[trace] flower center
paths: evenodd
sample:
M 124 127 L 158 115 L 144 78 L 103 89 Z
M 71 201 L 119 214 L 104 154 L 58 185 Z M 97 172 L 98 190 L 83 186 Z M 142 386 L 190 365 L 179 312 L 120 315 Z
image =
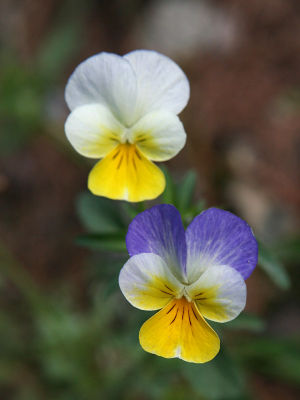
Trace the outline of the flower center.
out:
M 186 287 L 185 287 L 174 297 L 179 300 L 181 299 L 185 300 L 189 302 L 192 302 L 193 300 L 189 295 L 186 289 Z
M 124 128 L 120 139 L 120 143 L 123 144 L 132 144 L 130 137 L 131 137 L 131 129 L 129 128 Z

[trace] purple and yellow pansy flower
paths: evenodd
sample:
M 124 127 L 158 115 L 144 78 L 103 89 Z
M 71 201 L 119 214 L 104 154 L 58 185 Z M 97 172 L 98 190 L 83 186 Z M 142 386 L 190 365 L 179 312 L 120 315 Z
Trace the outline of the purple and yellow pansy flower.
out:
M 66 136 L 74 148 L 83 156 L 100 160 L 92 169 L 88 178 L 88 187 L 93 194 L 110 198 L 135 202 L 158 197 L 165 189 L 165 178 L 163 173 L 152 161 L 166 161 L 175 156 L 184 147 L 186 135 L 183 125 L 177 116 L 187 104 L 189 97 L 189 81 L 179 66 L 169 58 L 155 51 L 137 50 L 122 56 L 103 52 L 89 58 L 80 64 L 75 70 L 68 81 L 65 92 L 65 99 L 71 111 L 65 123 Z
M 220 348 L 219 337 L 206 321 L 227 322 L 238 316 L 245 306 L 246 298 L 246 288 L 245 281 L 256 266 L 258 253 L 257 242 L 248 224 L 230 212 L 215 208 L 210 208 L 194 218 L 185 231 L 179 213 L 175 207 L 170 205 L 158 205 L 141 213 L 131 222 L 126 239 L 127 248 L 131 257 L 122 268 L 119 278 L 120 288 L 127 300 L 134 306 L 143 310 L 160 310 L 144 323 L 140 330 L 139 337 L 140 343 L 144 350 L 168 358 L 177 357 L 189 362 L 203 363 L 215 358 Z

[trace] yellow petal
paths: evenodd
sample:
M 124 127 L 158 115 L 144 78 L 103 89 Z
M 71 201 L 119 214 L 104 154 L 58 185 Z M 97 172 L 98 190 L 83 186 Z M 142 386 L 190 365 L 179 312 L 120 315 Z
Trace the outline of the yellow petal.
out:
M 136 202 L 156 198 L 161 194 L 165 187 L 165 177 L 161 170 L 150 161 L 133 145 L 127 143 L 119 145 L 103 159 L 96 164 L 89 174 L 88 182 L 88 186 L 92 193 L 96 195 L 107 197 L 112 199 L 127 200 L 132 202 Z
M 218 337 L 214 330 L 208 325 L 199 312 L 195 304 L 186 300 L 185 298 L 173 300 L 166 306 L 143 324 L 140 331 L 139 337 L 141 345 L 145 351 L 167 358 L 177 357 L 189 362 L 202 363 L 209 361 L 217 355 L 220 347 L 220 342 Z

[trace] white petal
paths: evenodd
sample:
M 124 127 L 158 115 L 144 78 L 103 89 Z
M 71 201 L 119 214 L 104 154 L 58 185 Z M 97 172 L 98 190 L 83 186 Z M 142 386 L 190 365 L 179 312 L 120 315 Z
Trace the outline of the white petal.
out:
M 129 259 L 120 271 L 119 280 L 120 289 L 128 301 L 134 306 L 140 309 L 147 310 L 156 310 L 163 307 L 173 298 L 183 290 L 183 285 L 177 280 L 161 257 L 152 253 L 142 253 L 133 256 Z
M 154 51 L 144 50 L 136 50 L 125 55 L 124 58 L 130 62 L 137 76 L 137 98 L 136 119 L 137 119 L 149 112 L 155 110 L 163 109 L 177 114 L 181 112 L 188 102 L 190 93 L 189 83 L 187 77 L 178 65 L 169 58 L 161 54 Z
M 220 265 L 207 268 L 197 281 L 191 285 L 187 287 L 186 291 L 191 298 L 195 301 L 201 314 L 208 319 L 219 322 L 225 322 L 233 319 L 238 316 L 245 306 L 246 300 L 246 286 L 242 276 L 238 271 L 228 266 Z
M 103 157 L 119 144 L 124 128 L 106 107 L 98 104 L 91 104 L 78 107 L 70 114 L 65 123 L 65 131 L 68 139 L 77 152 L 87 157 L 94 158 L 99 158 Z
M 77 107 L 86 104 L 97 103 L 105 105 L 109 108 L 122 123 L 129 125 L 133 122 L 132 120 L 136 104 L 136 87 L 137 83 L 135 73 L 129 62 L 123 57 L 114 54 L 102 52 L 83 61 L 75 70 L 68 81 L 65 92 L 65 99 L 70 109 L 73 110 Z
M 147 114 L 134 125 L 131 132 L 131 141 L 136 144 L 141 151 L 150 159 L 156 161 L 164 161 L 173 157 L 185 146 L 186 136 L 183 125 L 175 114 L 165 111 L 155 111 Z

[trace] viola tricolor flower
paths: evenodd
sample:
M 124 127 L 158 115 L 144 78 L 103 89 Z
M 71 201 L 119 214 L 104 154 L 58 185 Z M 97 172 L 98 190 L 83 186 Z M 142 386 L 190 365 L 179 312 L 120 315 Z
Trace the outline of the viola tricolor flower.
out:
M 246 298 L 246 286 L 244 280 L 251 274 L 257 263 L 258 249 L 256 240 L 248 224 L 231 213 L 217 208 L 211 208 L 203 212 L 194 219 L 185 231 L 179 213 L 176 208 L 170 205 L 158 205 L 138 215 L 130 224 L 126 240 L 128 250 L 131 257 L 120 271 L 119 282 L 121 290 L 128 301 L 134 306 L 143 310 L 161 310 L 144 323 L 139 334 L 140 343 L 144 350 L 168 358 L 178 357 L 188 362 L 203 363 L 214 358 L 219 351 L 220 343 L 219 337 L 206 321 L 227 322 L 238 316 L 245 306 Z
M 184 127 L 177 116 L 187 104 L 189 97 L 189 83 L 183 71 L 168 57 L 153 51 L 137 50 L 122 56 L 103 52 L 87 59 L 76 68 L 68 81 L 65 92 L 65 99 L 71 111 L 64 127 L 67 137 L 75 149 L 84 156 L 92 158 L 101 159 L 89 173 L 88 186 L 92 193 L 114 199 L 121 199 L 133 202 L 156 198 L 165 189 L 165 176 L 152 161 L 165 161 L 175 156 L 184 146 L 186 138 Z

